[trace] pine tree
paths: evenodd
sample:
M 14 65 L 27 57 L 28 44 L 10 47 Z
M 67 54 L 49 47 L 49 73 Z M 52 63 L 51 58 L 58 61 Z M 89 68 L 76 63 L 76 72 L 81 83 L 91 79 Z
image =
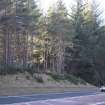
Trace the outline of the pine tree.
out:
M 90 82 L 90 77 L 92 81 L 93 82 L 95 78 L 93 77 L 97 75 L 98 79 L 99 78 L 102 76 L 98 77 L 100 71 L 96 71 L 101 67 L 98 63 L 95 62 L 100 62 L 98 57 L 100 56 L 98 55 L 97 54 L 98 49 L 99 50 L 97 46 L 99 46 L 98 42 L 98 38 L 99 40 L 102 34 L 103 36 L 103 26 L 101 26 L 101 21 L 99 17 L 100 15 L 100 11 L 95 11 L 98 10 L 96 5 L 95 9 L 94 7 L 93 9 L 94 5 L 92 3 L 91 6 L 84 5 L 81 1 L 81 0 L 78 1 L 76 7 L 76 12 L 73 14 L 72 19 L 73 24 L 74 34 L 75 35 L 73 39 L 74 45 L 74 63 L 76 68 L 75 69 L 78 69 L 78 73 L 77 71 L 72 71 L 75 72 L 73 73 L 83 78 Z M 98 64 L 98 69 L 94 68 L 95 66 L 96 68 Z M 104 51 L 103 49 L 102 53 Z M 74 68 L 72 69 L 74 70 Z
M 1 46 L 2 52 L 1 56 L 3 56 L 2 61 L 3 64 L 8 65 L 16 65 L 20 66 L 22 65 L 23 67 L 26 66 L 29 57 L 30 56 L 28 52 L 32 52 L 34 51 L 30 50 L 32 46 L 34 46 L 31 42 L 30 44 L 29 38 L 38 33 L 38 21 L 41 14 L 40 13 L 35 1 L 33 0 L 3 0 L 1 1 L 0 2 L 1 7 L 0 10 L 0 16 L 1 14 L 0 23 L 0 33 L 2 37 L 0 39 L 2 40 L 1 42 Z M 31 44 L 33 45 L 30 45 Z
M 57 6 L 53 8 L 51 9 L 53 10 L 49 10 L 48 19 L 48 34 L 51 35 L 53 42 L 52 44 L 54 49 L 55 49 L 54 54 L 55 52 L 55 56 L 56 58 L 54 62 L 56 61 L 56 66 L 55 66 L 58 73 L 62 73 L 64 69 L 64 57 L 65 47 L 64 42 L 67 35 L 68 37 L 69 33 L 69 22 L 67 10 L 65 6 L 61 0 L 60 0 L 57 2 Z M 56 42 L 56 46 L 55 44 Z

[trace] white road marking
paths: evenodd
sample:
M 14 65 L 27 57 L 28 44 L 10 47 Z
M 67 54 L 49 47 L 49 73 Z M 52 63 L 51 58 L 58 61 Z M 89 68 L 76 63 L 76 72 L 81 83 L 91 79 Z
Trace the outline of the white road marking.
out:
M 54 105 L 48 102 L 42 102 L 48 105 Z
M 104 104 L 105 105 L 105 102 L 100 102 L 93 104 L 88 104 L 91 105 L 99 105 Z
M 71 97 L 71 99 L 74 99 L 77 98 L 75 99 L 80 98 L 92 96 L 96 96 L 105 95 L 104 93 L 100 93 L 100 94 L 91 95 L 79 96 L 75 97 Z

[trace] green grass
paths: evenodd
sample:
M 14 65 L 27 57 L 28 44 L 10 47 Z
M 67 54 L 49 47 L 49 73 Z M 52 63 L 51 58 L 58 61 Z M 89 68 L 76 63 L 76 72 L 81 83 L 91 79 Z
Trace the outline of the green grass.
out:
M 66 80 L 76 85 L 81 84 L 87 85 L 86 84 L 86 82 L 80 78 L 78 78 L 74 76 L 69 74 L 70 75 L 65 74 L 67 75 L 60 75 L 52 73 L 47 73 L 47 75 L 51 76 L 52 79 L 59 82 L 59 81 Z
M 52 79 L 56 81 L 64 80 L 65 79 L 64 76 L 52 73 L 47 73 L 47 75 L 51 76 Z

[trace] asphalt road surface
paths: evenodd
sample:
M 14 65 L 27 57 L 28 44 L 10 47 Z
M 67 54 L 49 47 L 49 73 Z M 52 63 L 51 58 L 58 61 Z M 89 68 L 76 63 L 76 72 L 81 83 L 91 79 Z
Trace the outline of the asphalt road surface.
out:
M 36 94 L 24 96 L 0 96 L 0 105 L 105 105 L 105 93 L 101 93 L 96 91 L 76 91 L 74 92 L 70 92 L 58 93 L 54 93 L 40 94 Z

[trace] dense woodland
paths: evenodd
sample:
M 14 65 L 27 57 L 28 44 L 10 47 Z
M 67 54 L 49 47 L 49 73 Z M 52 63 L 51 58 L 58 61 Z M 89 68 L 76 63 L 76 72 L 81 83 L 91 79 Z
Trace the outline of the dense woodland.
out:
M 32 75 L 35 73 L 54 73 L 59 75 L 70 74 L 74 75 L 83 79 L 88 82 L 96 85 L 105 84 L 105 30 L 104 19 L 101 18 L 103 12 L 100 10 L 100 6 L 95 3 L 90 4 L 84 0 L 76 0 L 69 11 L 66 7 L 62 0 L 58 0 L 58 1 L 54 6 L 50 7 L 46 15 L 42 14 L 40 7 L 38 6 L 36 1 L 32 0 L 0 0 L 0 75 L 12 74 L 28 72 Z

